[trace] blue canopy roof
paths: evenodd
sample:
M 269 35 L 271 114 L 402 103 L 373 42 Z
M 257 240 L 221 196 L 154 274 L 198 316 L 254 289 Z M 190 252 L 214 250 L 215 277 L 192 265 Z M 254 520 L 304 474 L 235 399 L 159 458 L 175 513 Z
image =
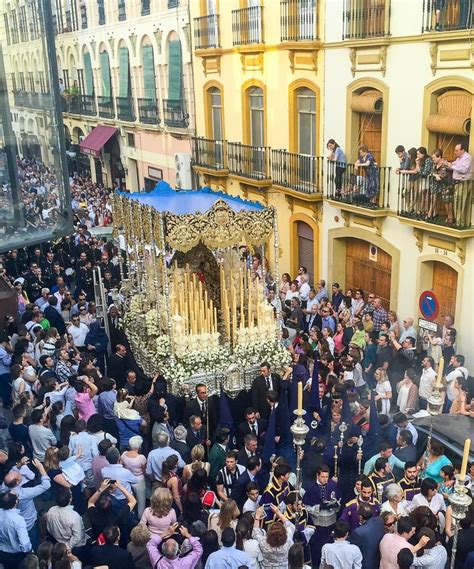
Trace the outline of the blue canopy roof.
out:
M 158 211 L 163 212 L 170 212 L 176 214 L 190 214 L 203 213 L 211 209 L 214 204 L 219 200 L 224 201 L 233 211 L 260 211 L 266 208 L 264 206 L 256 202 L 244 200 L 238 197 L 231 196 L 225 193 L 213 191 L 208 187 L 198 190 L 174 190 L 166 181 L 160 181 L 152 191 L 148 193 L 134 192 L 136 193 L 118 192 L 123 196 L 137 201 L 142 204 L 151 206 Z

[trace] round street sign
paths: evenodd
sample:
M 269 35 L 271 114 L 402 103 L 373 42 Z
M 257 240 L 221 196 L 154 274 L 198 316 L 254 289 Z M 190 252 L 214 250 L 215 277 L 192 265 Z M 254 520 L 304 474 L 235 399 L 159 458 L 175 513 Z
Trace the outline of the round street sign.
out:
M 420 295 L 419 302 L 419 307 L 420 311 L 424 318 L 431 321 L 436 319 L 439 313 L 439 302 L 435 294 L 431 291 L 425 291 Z

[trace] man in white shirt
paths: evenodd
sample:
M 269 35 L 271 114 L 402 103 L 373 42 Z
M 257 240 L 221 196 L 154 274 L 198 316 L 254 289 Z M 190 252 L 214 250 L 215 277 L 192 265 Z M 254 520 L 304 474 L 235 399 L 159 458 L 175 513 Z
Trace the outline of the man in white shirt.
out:
M 435 383 L 436 379 L 436 373 L 433 368 L 434 368 L 434 362 L 433 358 L 427 356 L 423 359 L 422 364 L 423 370 L 420 378 L 419 391 L 419 405 L 420 409 L 426 410 L 428 405 L 427 400 L 431 397 Z
M 71 319 L 72 324 L 67 328 L 67 332 L 71 335 L 75 346 L 80 350 L 85 348 L 85 339 L 89 330 L 88 326 L 80 321 L 79 315 L 74 315 Z
M 350 543 L 346 540 L 349 533 L 349 523 L 343 520 L 336 521 L 333 533 L 334 535 L 334 543 L 327 543 L 322 547 L 320 568 L 330 567 L 334 569 L 361 569 L 362 565 L 362 554 L 359 548 L 355 545 Z
M 456 392 L 454 388 L 455 379 L 460 378 L 467 379 L 468 375 L 468 371 L 465 365 L 465 356 L 458 354 L 451 357 L 450 366 L 454 369 L 448 373 L 445 377 L 447 384 L 447 400 L 448 398 L 447 406 L 448 404 L 447 413 L 451 405 L 456 396 Z
M 406 338 L 411 337 L 416 340 L 417 336 L 417 332 L 414 326 L 414 321 L 412 317 L 406 317 L 403 321 L 403 326 L 401 334 L 398 341 L 401 345 Z
M 302 274 L 300 280 L 301 284 L 300 285 L 299 294 L 303 309 L 307 306 L 308 298 L 309 300 L 309 295 L 311 288 L 308 282 L 308 277 L 306 274 Z
M 75 511 L 71 504 L 72 497 L 71 492 L 68 488 L 59 487 L 55 493 L 55 498 L 57 505 L 50 508 L 46 514 L 46 525 L 48 532 L 57 542 L 65 544 L 70 549 L 83 546 L 88 542 L 82 517 Z
M 314 288 L 311 288 L 308 295 L 308 299 L 306 304 L 306 308 L 302 310 L 306 316 L 305 320 L 308 324 L 310 320 L 312 315 L 312 307 L 316 305 L 316 310 L 319 306 L 319 304 L 316 298 L 316 292 Z

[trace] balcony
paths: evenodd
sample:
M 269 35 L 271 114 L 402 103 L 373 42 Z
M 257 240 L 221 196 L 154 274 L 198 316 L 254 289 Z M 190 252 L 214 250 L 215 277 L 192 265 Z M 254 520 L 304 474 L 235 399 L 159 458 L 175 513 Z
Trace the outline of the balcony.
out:
M 164 125 L 170 128 L 179 128 L 184 129 L 188 127 L 189 121 L 189 115 L 187 114 L 185 100 L 181 99 L 174 100 L 168 99 L 163 100 L 164 110 Z
M 298 42 L 305 41 L 313 41 L 317 39 L 316 22 L 316 0 L 281 0 L 280 7 L 280 19 L 281 41 L 294 41 Z
M 97 112 L 96 109 L 95 99 L 94 95 L 79 95 L 80 103 L 80 114 L 88 116 L 95 116 Z
M 474 25 L 474 18 L 473 14 L 474 10 L 472 6 L 472 0 L 443 0 L 438 22 L 436 16 L 436 4 L 431 0 L 423 0 L 423 14 L 422 33 L 462 30 L 470 30 Z
M 155 125 L 156 127 L 160 122 L 158 107 L 158 103 L 156 99 L 142 98 L 137 99 L 138 106 L 138 110 L 139 122 L 143 124 Z
M 291 153 L 284 150 L 271 150 L 271 172 L 273 184 L 307 194 L 323 193 L 323 166 L 324 158 L 320 157 Z
M 450 177 L 438 183 L 431 175 L 422 179 L 415 174 L 400 174 L 398 188 L 398 215 L 411 221 L 414 226 L 427 229 L 441 226 L 443 234 L 448 229 L 467 230 L 472 228 L 472 192 L 474 184 L 473 180 L 455 181 Z
M 40 111 L 52 108 L 51 107 L 51 95 L 46 93 L 41 93 L 29 92 L 19 89 L 21 90 L 13 90 L 14 102 L 15 106 L 28 108 Z
M 375 172 L 368 171 L 363 167 L 357 167 L 353 164 L 340 163 L 328 160 L 326 197 L 331 200 L 347 205 L 349 210 L 356 211 L 358 210 L 353 208 L 361 208 L 361 210 L 377 210 L 389 208 L 390 188 L 390 176 L 391 168 L 383 166 L 378 168 Z
M 208 139 L 200 137 L 194 137 L 192 140 L 192 148 L 193 164 L 196 166 L 217 171 L 224 171 L 228 173 L 227 167 L 226 146 L 226 141 Z
M 227 153 L 228 167 L 230 172 L 239 176 L 256 180 L 270 180 L 270 149 L 267 147 L 262 147 L 249 145 L 245 145 L 240 143 L 227 142 Z
M 343 39 L 365 39 L 390 36 L 390 0 L 345 0 L 343 19 Z
M 220 47 L 219 34 L 219 17 L 216 13 L 211 15 L 200 17 L 194 19 L 194 33 L 195 49 L 204 49 Z
M 130 122 L 135 122 L 136 118 L 134 99 L 131 97 L 115 97 L 115 100 L 117 112 L 117 118 L 120 120 Z
M 99 115 L 102 118 L 110 119 L 115 118 L 115 111 L 112 97 L 99 96 L 97 99 Z
M 232 21 L 233 45 L 246 45 L 259 44 L 263 43 L 263 6 L 254 6 L 246 8 L 232 11 Z

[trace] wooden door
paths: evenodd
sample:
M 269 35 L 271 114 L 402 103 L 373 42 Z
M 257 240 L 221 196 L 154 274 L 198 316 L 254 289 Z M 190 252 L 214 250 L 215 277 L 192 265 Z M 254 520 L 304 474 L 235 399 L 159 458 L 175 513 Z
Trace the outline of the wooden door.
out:
M 464 144 L 465 148 L 469 148 L 469 136 L 465 136 L 455 135 L 440 133 L 436 133 L 436 147 L 441 149 L 443 152 L 443 156 L 446 160 L 450 161 L 454 161 L 456 158 L 454 151 L 455 146 L 460 143 Z
M 432 289 L 438 299 L 440 306 L 439 314 L 437 320 L 438 324 L 442 324 L 442 317 L 448 314 L 455 316 L 456 308 L 457 283 L 458 277 L 458 273 L 451 267 L 441 262 L 433 262 L 433 280 Z
M 314 283 L 314 233 L 312 228 L 307 223 L 300 221 L 297 224 L 298 246 L 298 267 L 303 266 L 307 268 L 310 285 Z
M 376 160 L 377 163 L 380 167 L 381 163 L 382 129 L 382 113 L 378 114 L 372 113 L 360 113 L 359 130 L 359 145 L 366 144 Z
M 376 260 L 373 260 L 370 255 L 371 244 L 366 241 L 351 238 L 346 241 L 346 267 L 345 284 L 346 290 L 359 288 L 363 289 L 367 296 L 368 293 L 374 293 L 381 298 L 384 307 L 388 310 L 390 306 L 391 274 L 391 270 L 392 260 L 390 255 L 379 248 L 371 253 L 376 253 Z

